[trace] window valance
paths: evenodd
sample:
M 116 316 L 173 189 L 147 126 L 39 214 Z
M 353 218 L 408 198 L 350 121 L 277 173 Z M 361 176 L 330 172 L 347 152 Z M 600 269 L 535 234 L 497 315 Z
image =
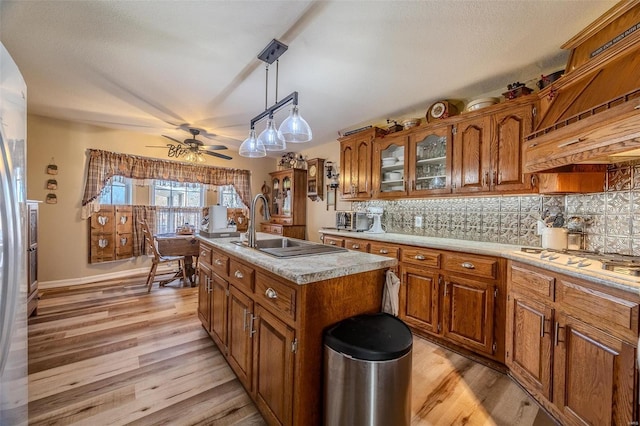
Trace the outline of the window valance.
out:
M 139 180 L 152 179 L 159 179 L 219 186 L 224 185 L 233 185 L 244 205 L 249 207 L 251 198 L 250 171 L 246 170 L 197 165 L 137 156 L 100 150 L 89 149 L 88 154 L 89 158 L 85 183 L 85 188 L 82 203 L 83 208 L 82 217 L 86 218 L 99 209 L 97 199 L 111 177 L 117 175 Z

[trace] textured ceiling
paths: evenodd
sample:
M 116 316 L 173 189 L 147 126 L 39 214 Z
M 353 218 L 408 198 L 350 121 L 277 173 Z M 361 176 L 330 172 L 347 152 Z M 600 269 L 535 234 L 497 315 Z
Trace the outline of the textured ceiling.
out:
M 340 131 L 392 119 L 423 116 L 430 104 L 439 99 L 468 100 L 487 93 L 504 91 L 508 82 L 532 81 L 542 73 L 563 69 L 567 55 L 558 47 L 616 3 L 612 1 L 498 1 L 265 1 L 0 1 L 0 39 L 15 59 L 27 81 L 29 113 L 104 126 L 181 137 L 189 136 L 179 126 L 191 125 L 234 140 L 222 140 L 233 150 L 246 138 L 250 119 L 265 108 L 265 65 L 256 56 L 275 37 L 290 47 L 280 59 L 278 95 L 280 99 L 296 89 L 300 95 L 300 111 L 314 131 L 313 145 L 334 141 Z M 270 69 L 268 105 L 275 103 L 275 64 Z M 286 115 L 286 109 L 275 117 L 280 122 Z

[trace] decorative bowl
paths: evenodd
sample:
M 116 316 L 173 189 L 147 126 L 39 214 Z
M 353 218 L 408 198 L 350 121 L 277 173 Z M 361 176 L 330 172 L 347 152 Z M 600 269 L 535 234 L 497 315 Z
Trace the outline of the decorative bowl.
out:
M 490 97 L 488 98 L 481 98 L 470 101 L 467 105 L 466 110 L 469 111 L 473 111 L 478 110 L 482 108 L 496 104 L 500 101 L 498 98 Z

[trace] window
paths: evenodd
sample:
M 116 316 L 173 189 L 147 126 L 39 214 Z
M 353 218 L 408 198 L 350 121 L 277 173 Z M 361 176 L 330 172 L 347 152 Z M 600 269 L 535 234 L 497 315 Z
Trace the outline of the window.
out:
M 132 203 L 132 186 L 131 179 L 120 176 L 114 176 L 109 179 L 107 184 L 101 193 L 99 200 L 99 204 L 115 204 L 120 205 Z
M 164 233 L 175 232 L 178 226 L 182 226 L 188 224 L 198 227 L 200 223 L 202 208 L 204 206 L 205 194 L 203 185 L 195 183 L 185 183 L 173 181 L 154 180 L 151 190 L 151 204 L 157 206 L 156 227 L 156 233 Z
M 219 204 L 228 208 L 243 208 L 244 206 L 242 202 L 233 185 L 218 186 L 219 196 Z

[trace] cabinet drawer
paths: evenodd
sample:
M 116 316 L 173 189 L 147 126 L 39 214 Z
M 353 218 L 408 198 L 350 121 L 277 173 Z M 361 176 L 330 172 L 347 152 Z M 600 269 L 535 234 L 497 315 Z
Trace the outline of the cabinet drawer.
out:
M 386 244 L 381 243 L 371 242 L 370 247 L 369 253 L 394 258 L 398 259 L 399 252 L 399 248 L 395 246 L 391 246 Z
M 446 271 L 468 274 L 478 277 L 480 277 L 496 279 L 498 272 L 498 260 L 494 258 L 488 258 L 470 255 L 468 254 L 447 254 L 444 258 L 443 267 Z
M 257 273 L 255 289 L 257 301 L 277 315 L 283 314 L 288 317 L 295 320 L 296 290 L 263 274 Z
M 360 240 L 354 239 L 346 239 L 345 237 L 344 242 L 344 247 L 350 250 L 360 251 L 365 253 L 368 252 L 369 244 L 368 242 Z
M 200 241 L 199 257 L 198 261 L 206 263 L 207 265 L 211 265 L 212 261 L 212 250 L 211 246 L 206 245 Z
M 337 237 L 336 237 L 325 235 L 324 238 L 324 244 L 336 246 L 340 247 L 344 247 L 344 239 Z
M 231 259 L 229 262 L 229 281 L 235 284 L 239 287 L 250 293 L 253 292 L 253 287 L 255 272 L 253 268 Z
M 211 258 L 211 266 L 214 271 L 219 275 L 226 278 L 229 274 L 229 257 L 221 253 L 216 251 L 212 251 Z
M 519 292 L 536 296 L 540 296 L 546 299 L 553 300 L 555 291 L 555 277 L 546 274 L 540 271 L 536 271 L 521 267 L 513 264 L 511 267 L 511 281 L 510 279 L 511 288 Z
M 282 235 L 283 230 L 282 225 L 272 224 L 261 224 L 261 231 L 265 233 L 273 234 L 278 235 Z
M 568 279 L 559 279 L 557 287 L 556 300 L 561 304 L 563 309 L 572 316 L 592 324 L 597 327 L 609 329 L 613 333 L 618 333 L 623 337 L 627 337 L 635 345 L 638 336 L 639 316 L 639 306 L 637 302 L 624 299 L 589 287 L 579 282 Z
M 441 253 L 434 251 L 426 249 L 418 248 L 401 248 L 401 262 L 408 263 L 436 268 L 440 268 Z

